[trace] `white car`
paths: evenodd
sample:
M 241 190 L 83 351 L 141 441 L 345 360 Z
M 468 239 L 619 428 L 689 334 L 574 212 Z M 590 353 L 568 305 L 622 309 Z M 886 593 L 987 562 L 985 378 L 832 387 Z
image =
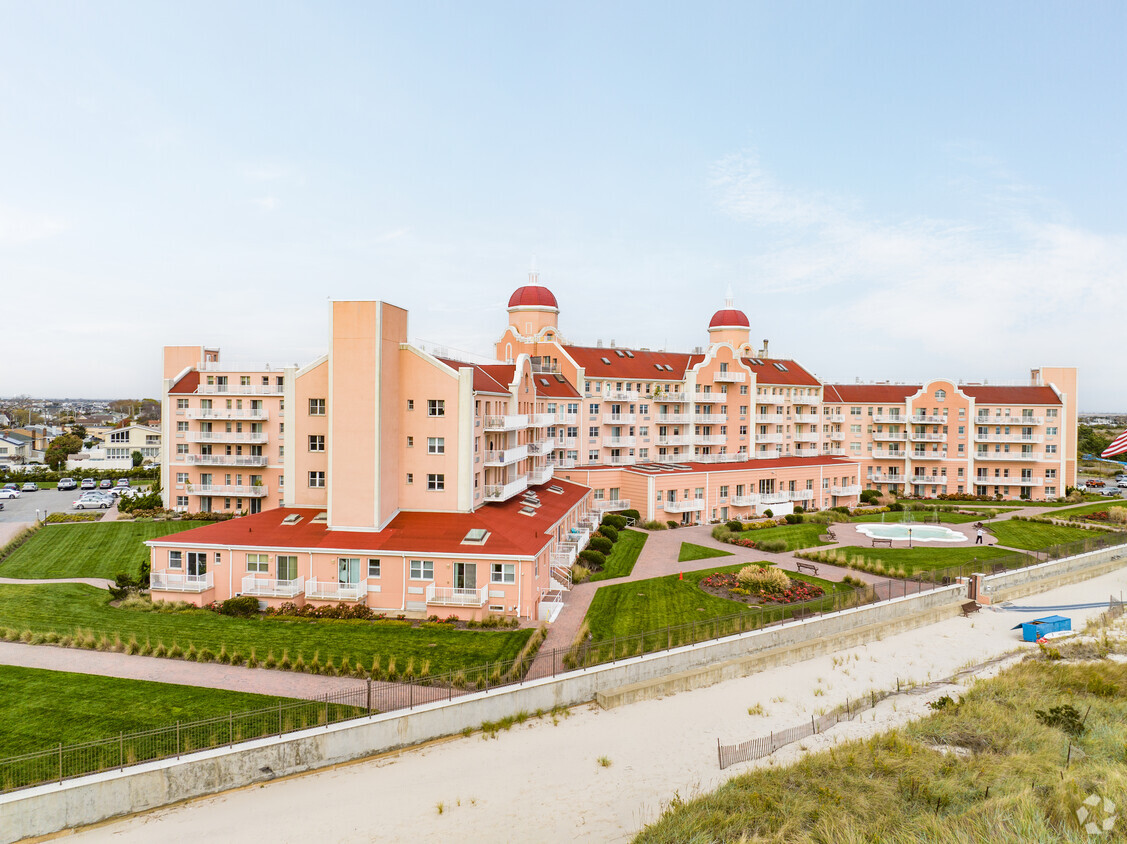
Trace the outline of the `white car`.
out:
M 100 495 L 85 495 L 73 502 L 73 507 L 78 510 L 89 509 L 107 509 L 113 504 L 113 500 L 112 496 Z
M 0 499 L 17 499 L 21 497 L 21 493 L 18 489 L 4 488 L 0 490 Z

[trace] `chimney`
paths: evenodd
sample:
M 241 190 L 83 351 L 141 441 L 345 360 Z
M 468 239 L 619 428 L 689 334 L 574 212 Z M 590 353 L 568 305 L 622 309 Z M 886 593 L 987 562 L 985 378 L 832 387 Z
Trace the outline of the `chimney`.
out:
M 615 347 L 616 344 L 614 339 L 611 339 L 609 344 L 611 349 L 612 348 L 616 348 Z
M 1038 367 L 1037 369 L 1031 369 L 1031 386 L 1042 386 L 1041 371 Z
M 598 348 L 602 348 L 603 346 L 603 341 L 601 338 L 596 340 L 596 347 Z

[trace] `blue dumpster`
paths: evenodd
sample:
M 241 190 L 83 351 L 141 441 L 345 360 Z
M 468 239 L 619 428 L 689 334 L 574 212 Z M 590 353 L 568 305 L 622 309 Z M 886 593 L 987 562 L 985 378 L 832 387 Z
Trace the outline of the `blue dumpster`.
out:
M 1013 629 L 1022 629 L 1023 641 L 1034 642 L 1049 633 L 1071 630 L 1071 622 L 1069 618 L 1057 615 L 1052 615 L 1016 625 Z

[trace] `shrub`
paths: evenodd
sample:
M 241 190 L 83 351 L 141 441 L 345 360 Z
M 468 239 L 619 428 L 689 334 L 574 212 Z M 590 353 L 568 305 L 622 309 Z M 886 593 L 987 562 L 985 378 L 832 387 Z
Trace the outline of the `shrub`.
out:
M 618 529 L 610 525 L 603 524 L 605 525 L 600 526 L 598 533 L 610 540 L 612 544 L 618 540 L 619 536 Z
M 880 498 L 880 492 L 876 490 L 867 489 L 861 491 L 859 498 L 860 502 L 866 504 L 876 504 Z
M 743 529 L 743 525 L 741 521 L 734 519 L 728 521 L 725 526 L 729 532 L 739 532 Z M 714 535 L 715 537 L 715 530 Z
M 653 520 L 645 522 L 641 525 L 644 529 L 652 531 L 665 530 L 667 529 L 667 525 L 660 521 Z
M 669 529 L 677 529 L 681 524 L 673 520 L 667 520 L 666 524 Z
M 225 599 L 220 606 L 220 614 L 239 617 L 250 617 L 258 614 L 258 599 L 252 596 L 242 596 Z
M 895 501 L 888 505 L 888 511 L 898 512 L 904 510 L 904 506 L 901 502 Z
M 605 536 L 597 534 L 591 538 L 588 547 L 591 549 L 601 552 L 605 555 L 610 553 L 613 548 L 613 541 Z
M 766 509 L 763 515 L 768 518 L 772 518 L 774 517 L 773 510 L 769 509 Z
M 1086 727 L 1079 713 L 1073 706 L 1065 704 L 1057 707 L 1050 708 L 1047 712 L 1042 710 L 1035 710 L 1036 718 L 1047 726 L 1059 728 L 1070 736 L 1078 737 L 1085 731 Z
M 579 563 L 575 563 L 572 567 L 572 579 L 573 583 L 582 583 L 587 581 L 591 575 L 591 571 L 585 566 Z
M 627 519 L 623 516 L 610 513 L 606 513 L 601 521 L 601 525 L 609 525 L 617 530 L 623 530 L 627 525 Z
M 801 514 L 805 513 L 805 508 L 800 505 L 794 505 L 793 512 L 797 514 Z
M 737 580 L 743 588 L 751 590 L 763 590 L 769 592 L 780 592 L 786 590 L 789 585 L 790 580 L 786 573 L 779 568 L 755 565 L 749 565 L 741 569 L 737 575 Z
M 621 515 L 626 518 L 633 518 L 637 523 L 640 519 L 640 514 L 638 510 L 634 509 L 629 509 L 621 511 Z
M 781 553 L 787 551 L 787 542 L 783 539 L 767 539 L 765 540 L 759 540 L 754 543 L 756 549 L 769 553 Z
M 804 519 L 803 515 L 799 514 L 788 514 L 784 517 L 787 524 L 797 524 L 802 523 Z
M 596 550 L 583 550 L 578 555 L 579 559 L 589 571 L 595 572 L 602 571 L 606 562 L 606 558 L 604 554 Z

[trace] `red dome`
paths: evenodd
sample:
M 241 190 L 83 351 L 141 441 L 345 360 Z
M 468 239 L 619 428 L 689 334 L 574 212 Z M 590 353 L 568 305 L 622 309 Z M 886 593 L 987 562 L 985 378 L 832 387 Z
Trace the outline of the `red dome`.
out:
M 528 285 L 518 288 L 512 295 L 508 303 L 509 308 L 523 307 L 558 308 L 556 299 L 550 290 L 544 286 Z
M 737 309 L 730 309 L 726 308 L 718 311 L 714 314 L 709 324 L 709 328 L 738 326 L 745 327 L 751 327 L 749 321 L 746 315 L 741 311 Z

